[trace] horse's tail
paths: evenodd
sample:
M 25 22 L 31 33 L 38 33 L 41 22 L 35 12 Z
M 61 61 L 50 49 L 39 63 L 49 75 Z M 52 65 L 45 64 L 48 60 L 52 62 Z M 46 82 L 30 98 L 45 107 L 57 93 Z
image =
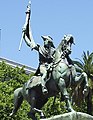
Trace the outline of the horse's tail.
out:
M 21 105 L 23 101 L 22 89 L 24 89 L 22 87 L 17 89 L 14 91 L 14 107 L 11 114 L 9 115 L 11 116 L 15 114 Z

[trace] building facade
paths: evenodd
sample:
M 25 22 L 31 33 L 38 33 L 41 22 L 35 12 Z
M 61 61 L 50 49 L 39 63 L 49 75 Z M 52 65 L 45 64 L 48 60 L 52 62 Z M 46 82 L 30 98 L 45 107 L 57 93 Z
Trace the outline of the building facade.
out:
M 27 74 L 33 73 L 37 70 L 29 66 L 25 65 L 22 64 L 8 59 L 1 57 L 0 58 L 0 62 L 4 61 L 5 63 L 13 67 L 17 67 L 18 65 L 19 68 L 23 68 L 21 67 L 25 66 L 24 70 L 26 71 L 26 75 Z

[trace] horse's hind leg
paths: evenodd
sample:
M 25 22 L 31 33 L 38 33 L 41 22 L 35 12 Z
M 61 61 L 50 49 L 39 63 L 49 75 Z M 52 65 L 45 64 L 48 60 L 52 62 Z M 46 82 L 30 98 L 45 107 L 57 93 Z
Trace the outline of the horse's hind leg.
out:
M 86 97 L 88 93 L 88 85 L 89 87 L 88 82 L 87 75 L 84 71 L 80 76 L 76 76 L 75 79 L 75 83 L 78 87 L 83 81 L 84 88 L 83 92 Z
M 21 93 L 22 88 L 19 88 L 15 90 L 14 93 L 14 109 L 13 109 L 11 114 L 9 115 L 11 116 L 15 114 L 21 105 L 23 101 L 23 97 Z
M 60 90 L 64 97 L 65 103 L 66 101 L 67 110 L 70 112 L 74 111 L 72 107 L 70 102 L 68 93 L 66 87 L 64 79 L 60 78 L 59 83 L 58 85 Z

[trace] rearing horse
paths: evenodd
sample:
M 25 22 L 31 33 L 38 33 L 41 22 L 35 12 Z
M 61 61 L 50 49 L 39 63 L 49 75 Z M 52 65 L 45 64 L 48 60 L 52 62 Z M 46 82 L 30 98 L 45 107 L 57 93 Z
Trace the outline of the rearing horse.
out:
M 71 105 L 70 98 L 67 91 L 67 87 L 76 87 L 80 85 L 82 81 L 83 83 L 84 81 L 84 92 L 86 92 L 88 87 L 87 75 L 84 71 L 80 76 L 77 76 L 75 67 L 72 62 L 70 58 L 68 57 L 71 52 L 71 46 L 74 41 L 73 42 L 73 37 L 70 35 L 69 35 L 64 36 L 64 37 L 59 45 L 56 50 L 54 54 L 54 61 L 52 65 L 51 66 L 52 69 L 50 78 L 49 79 L 46 83 L 46 86 L 48 90 L 48 94 L 45 94 L 45 96 L 42 92 L 41 85 L 41 76 L 33 76 L 30 80 L 25 83 L 23 87 L 19 88 L 14 91 L 14 108 L 11 114 L 9 115 L 11 116 L 16 113 L 22 103 L 23 99 L 27 100 L 27 102 L 31 105 L 31 109 L 28 115 L 34 120 L 37 120 L 35 116 L 36 111 L 37 112 L 41 113 L 41 116 L 43 116 L 43 112 L 40 110 L 48 100 L 49 97 L 56 96 L 60 91 L 62 95 L 63 96 L 66 103 L 67 109 L 69 111 L 74 111 Z M 50 72 L 49 70 L 48 72 Z

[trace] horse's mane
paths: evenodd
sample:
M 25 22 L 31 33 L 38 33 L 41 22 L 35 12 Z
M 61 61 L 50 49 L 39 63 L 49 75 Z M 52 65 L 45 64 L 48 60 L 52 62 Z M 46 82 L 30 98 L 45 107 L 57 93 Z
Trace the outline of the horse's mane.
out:
M 62 49 L 64 45 L 64 39 L 62 39 L 60 43 L 56 49 L 54 55 L 54 61 L 58 60 L 62 55 L 63 51 L 63 49 Z

